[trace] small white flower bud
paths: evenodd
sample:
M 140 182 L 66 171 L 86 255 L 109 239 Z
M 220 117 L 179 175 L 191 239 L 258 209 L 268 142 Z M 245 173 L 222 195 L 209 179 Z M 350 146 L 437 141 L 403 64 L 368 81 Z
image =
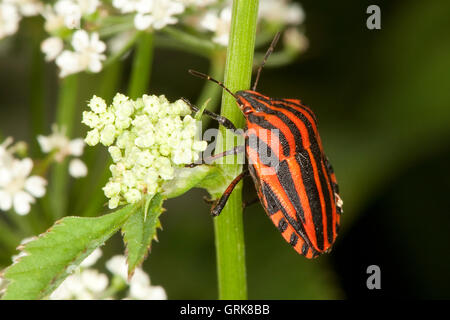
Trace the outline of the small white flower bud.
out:
M 110 209 L 114 209 L 118 207 L 120 200 L 120 198 L 118 197 L 113 197 L 112 199 L 111 197 L 108 203 L 109 210 Z
M 139 152 L 137 159 L 137 163 L 145 167 L 150 167 L 150 166 L 154 160 L 154 158 L 148 150 L 144 150 L 146 151 Z
M 100 118 L 100 123 L 104 126 L 108 125 L 113 124 L 115 120 L 115 116 L 113 112 L 105 112 L 101 114 L 99 118 Z
M 107 146 L 111 145 L 114 141 L 116 136 L 116 130 L 114 125 L 110 124 L 109 124 L 105 126 L 101 132 L 100 138 L 100 142 L 104 145 Z
M 91 111 L 84 111 L 83 113 L 83 117 L 82 122 L 91 128 L 96 128 L 101 129 L 102 125 L 101 124 L 100 119 L 98 115 Z
M 115 146 L 110 146 L 108 149 L 108 151 L 110 154 L 112 158 L 113 162 L 117 163 L 117 162 L 121 161 L 122 157 L 122 153 L 119 147 Z
M 171 151 L 171 149 L 169 145 L 165 144 L 164 145 L 160 145 L 159 150 L 160 154 L 164 156 L 169 156 L 169 155 Z
M 93 129 L 88 132 L 86 137 L 85 140 L 86 144 L 91 145 L 89 146 L 94 146 L 98 144 L 100 140 L 100 135 L 98 130 L 97 129 Z
M 121 130 L 127 129 L 130 125 L 131 124 L 131 120 L 132 119 L 128 118 L 123 119 L 116 117 L 115 124 L 116 127 Z
M 112 107 L 115 109 L 118 108 L 119 105 L 127 101 L 128 101 L 129 98 L 126 96 L 120 93 L 117 93 L 113 99 Z
M 201 152 L 205 151 L 207 147 L 207 142 L 205 141 L 195 141 L 192 146 L 192 148 L 194 151 Z
M 129 118 L 132 114 L 134 111 L 134 104 L 133 102 L 128 100 L 116 106 L 115 110 L 115 114 L 118 118 L 123 119 Z
M 92 99 L 90 101 L 88 105 L 91 109 L 94 112 L 98 114 L 106 112 L 107 105 L 105 101 L 101 98 L 94 95 Z
M 111 198 L 119 195 L 120 191 L 121 191 L 121 187 L 120 183 L 116 182 L 108 182 L 103 189 L 104 192 L 106 197 Z
M 121 149 L 131 148 L 134 144 L 134 140 L 135 138 L 133 134 L 128 131 L 123 131 L 118 137 L 116 143 L 117 146 Z
M 124 164 L 121 162 L 120 162 L 115 165 L 111 165 L 109 168 L 113 176 L 113 177 L 117 177 L 121 176 L 126 169 Z
M 191 114 L 192 111 L 191 110 L 187 103 L 180 99 L 173 104 L 172 108 L 177 111 L 175 113 L 181 116 L 185 116 Z
M 128 203 L 134 203 L 140 200 L 141 198 L 141 193 L 139 190 L 132 188 L 134 189 L 129 189 L 124 195 L 125 198 Z
M 137 131 L 143 131 L 145 132 L 148 128 L 149 122 L 150 124 L 149 117 L 146 115 L 139 115 L 135 117 L 135 118 L 132 122 L 133 125 Z
M 152 133 L 147 133 L 146 135 L 140 136 L 135 139 L 135 145 L 141 148 L 148 148 L 154 144 L 155 140 L 155 139 Z

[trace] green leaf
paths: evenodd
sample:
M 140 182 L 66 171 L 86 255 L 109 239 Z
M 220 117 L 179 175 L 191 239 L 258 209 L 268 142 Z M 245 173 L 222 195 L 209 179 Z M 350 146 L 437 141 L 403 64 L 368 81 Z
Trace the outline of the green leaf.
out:
M 41 299 L 46 297 L 61 284 L 64 279 L 93 251 L 100 246 L 117 231 L 130 215 L 134 213 L 138 208 L 143 206 L 142 202 L 131 205 L 128 205 L 112 213 L 99 217 L 92 218 L 80 217 L 66 217 L 56 222 L 51 228 L 34 240 L 24 245 L 21 249 L 26 255 L 5 270 L 4 277 L 9 282 L 2 300 L 22 300 Z
M 195 114 L 194 118 L 196 119 L 194 120 L 201 121 L 203 113 L 206 108 L 208 104 L 211 100 L 211 98 L 208 98 L 203 104 L 200 108 Z
M 177 169 L 176 176 L 177 178 L 167 182 L 163 185 L 164 195 L 168 198 L 172 198 L 180 196 L 194 187 L 206 189 L 210 194 L 218 194 L 223 192 L 223 188 L 227 186 L 227 181 L 224 177 L 223 171 L 218 166 L 205 165 L 201 165 L 193 168 L 185 168 Z
M 126 253 L 128 265 L 128 274 L 130 278 L 132 276 L 136 267 L 140 266 L 148 254 L 153 239 L 156 239 L 157 228 L 160 227 L 159 216 L 163 211 L 162 204 L 164 199 L 161 194 L 157 194 L 152 198 L 148 198 L 146 201 L 146 205 L 142 207 L 129 217 L 122 227 L 122 232 L 126 249 Z

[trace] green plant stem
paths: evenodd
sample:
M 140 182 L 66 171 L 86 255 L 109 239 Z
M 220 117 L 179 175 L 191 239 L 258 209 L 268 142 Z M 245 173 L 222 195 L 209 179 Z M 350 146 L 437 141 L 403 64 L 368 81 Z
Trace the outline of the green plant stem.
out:
M 21 239 L 32 234 L 32 230 L 30 226 L 26 216 L 21 216 L 16 213 L 13 209 L 11 209 L 6 212 L 6 215 L 11 223 L 16 227 L 15 231 L 17 235 L 21 237 Z
M 215 219 L 215 232 L 219 289 L 219 299 L 247 299 L 246 275 L 242 207 L 242 183 L 240 183 L 233 192 L 220 216 Z M 232 92 L 249 88 L 251 79 L 258 7 L 258 0 L 233 0 L 231 28 L 225 73 L 225 84 Z M 222 105 L 221 114 L 229 119 L 238 127 L 242 127 L 244 123 L 243 117 L 233 97 L 224 92 L 222 99 Z M 228 177 L 234 177 L 241 172 L 243 166 L 236 164 L 222 166 Z M 224 150 L 225 142 L 220 136 L 217 142 L 216 153 Z M 225 129 L 221 126 L 221 133 L 225 137 Z
M 71 75 L 61 80 L 59 97 L 56 114 L 56 122 L 60 128 L 64 128 L 66 136 L 71 137 L 75 120 L 78 86 L 78 75 Z M 62 217 L 67 214 L 68 192 L 68 162 L 66 158 L 62 163 L 56 163 L 52 170 L 50 179 L 48 196 L 52 218 L 53 221 Z
M 122 58 L 127 51 L 129 51 L 137 40 L 139 36 L 139 32 L 135 32 L 134 34 L 130 35 L 130 37 L 127 43 L 121 48 L 106 60 L 103 65 L 105 69 L 114 64 Z
M 31 153 L 34 156 L 42 155 L 41 154 L 36 138 L 39 134 L 43 134 L 45 126 L 45 115 L 46 117 L 44 97 L 45 89 L 44 69 L 45 67 L 40 47 L 40 38 L 32 38 L 32 53 L 30 71 L 30 100 L 29 102 L 31 114 L 31 130 L 32 134 Z
M 183 31 L 179 29 L 168 26 L 161 30 L 163 33 L 169 36 L 169 38 L 165 37 L 158 37 L 158 45 L 190 52 L 202 56 L 209 57 L 214 51 L 217 46 L 212 41 L 200 38 L 196 36 Z
M 153 56 L 153 34 L 148 32 L 141 32 L 137 41 L 136 52 L 135 50 L 134 56 L 131 76 L 129 84 L 128 93 L 131 98 L 135 99 L 144 94 L 147 90 L 150 78 Z
M 11 253 L 15 251 L 15 249 L 20 242 L 22 238 L 14 231 L 12 229 L 6 222 L 1 219 L 0 220 L 0 241 L 2 245 L 7 247 L 9 252 Z

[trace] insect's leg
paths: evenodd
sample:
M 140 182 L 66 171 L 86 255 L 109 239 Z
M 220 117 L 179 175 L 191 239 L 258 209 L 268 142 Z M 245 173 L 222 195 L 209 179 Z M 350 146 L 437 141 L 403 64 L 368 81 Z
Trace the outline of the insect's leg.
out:
M 208 196 L 204 196 L 203 199 L 207 204 L 209 204 L 213 205 L 216 201 L 207 197 Z
M 185 167 L 193 168 L 194 167 L 199 166 L 197 165 L 209 164 L 218 159 L 225 156 L 232 155 L 236 155 L 245 152 L 245 146 L 241 145 L 237 146 L 232 149 L 228 150 L 225 151 L 203 159 L 202 163 L 196 163 L 186 164 Z
M 235 178 L 230 184 L 225 191 L 221 197 L 211 209 L 211 215 L 214 216 L 218 216 L 221 212 L 225 206 L 227 201 L 231 194 L 233 190 L 239 182 L 243 178 L 249 174 L 249 170 L 245 170 Z
M 324 159 L 325 165 L 331 179 L 332 184 L 333 186 L 333 190 L 335 193 L 339 193 L 339 189 L 334 170 L 328 158 L 325 155 Z
M 204 114 L 217 121 L 226 128 L 234 131 L 237 129 L 235 125 L 228 119 L 225 117 L 219 115 L 208 110 L 204 110 L 203 113 Z M 182 98 L 182 100 L 188 104 L 192 111 L 197 112 L 199 111 L 199 108 L 190 103 L 188 99 Z
M 336 201 L 336 206 L 338 213 L 343 213 L 343 202 L 339 194 L 339 188 L 336 177 L 334 171 L 334 170 L 328 158 L 326 156 L 324 160 L 324 161 L 331 180 L 332 185 Z

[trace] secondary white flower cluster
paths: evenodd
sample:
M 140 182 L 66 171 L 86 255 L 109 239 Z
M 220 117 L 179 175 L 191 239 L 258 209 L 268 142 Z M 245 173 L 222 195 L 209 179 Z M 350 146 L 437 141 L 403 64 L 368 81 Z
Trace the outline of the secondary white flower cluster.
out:
M 73 29 L 80 28 L 82 18 L 87 17 L 95 12 L 100 4 L 100 0 L 58 0 L 53 5 L 47 4 L 42 13 L 45 20 L 45 30 L 51 34 L 59 34 L 65 31 L 65 29 Z
M 45 179 L 36 175 L 30 176 L 33 165 L 33 161 L 29 158 L 20 159 L 13 156 L 17 150 L 18 144 L 11 146 L 12 142 L 12 138 L 7 138 L 0 146 L 0 210 L 7 211 L 13 208 L 16 213 L 20 215 L 25 215 L 29 213 L 31 207 L 31 203 L 35 203 L 35 198 L 43 197 L 46 191 L 45 187 L 47 183 Z
M 153 31 L 157 31 L 171 25 L 179 24 L 187 26 L 193 37 L 210 36 L 213 43 L 227 47 L 231 22 L 231 0 L 115 0 L 108 1 L 92 0 L 58 0 L 45 4 L 40 0 L 1 0 L 0 5 L 0 39 L 16 32 L 22 16 L 41 15 L 44 19 L 44 27 L 49 35 L 41 44 L 41 49 L 45 56 L 45 61 L 55 61 L 60 70 L 60 77 L 84 71 L 97 73 L 101 71 L 108 52 L 111 56 L 126 49 L 127 44 L 132 38 L 133 29 Z M 289 37 L 284 38 L 291 49 L 300 50 L 306 46 L 306 40 L 297 28 L 304 21 L 304 13 L 300 5 L 289 0 L 260 0 L 260 6 L 258 31 L 268 33 L 285 28 L 291 28 Z M 116 39 L 125 39 L 118 50 L 111 45 L 107 51 L 106 42 L 117 43 Z
M 39 14 L 42 10 L 43 6 L 41 2 L 37 0 L 2 0 L 0 3 L 0 39 L 13 34 L 17 32 L 19 25 L 22 16 L 34 16 Z
M 101 3 L 100 0 L 58 0 L 53 5 L 47 4 L 42 11 L 42 15 L 45 20 L 44 28 L 51 35 L 41 43 L 41 49 L 45 56 L 46 61 L 51 61 L 55 60 L 60 70 L 60 77 L 64 77 L 71 74 L 83 71 L 98 72 L 102 70 L 102 61 L 106 59 L 104 53 L 106 50 L 105 42 L 101 41 L 98 32 L 89 32 L 80 28 L 91 20 L 97 11 Z M 70 44 L 71 48 L 65 49 L 65 39 Z
M 123 281 L 128 282 L 129 287 L 128 294 L 125 299 L 154 300 L 166 300 L 167 298 L 164 288 L 160 286 L 152 286 L 148 274 L 144 272 L 142 268 L 136 268 L 132 278 L 128 281 L 128 268 L 125 256 L 121 255 L 116 255 L 106 262 L 106 267 L 111 273 L 119 278 Z
M 116 294 L 128 288 L 129 289 L 125 299 L 154 300 L 163 300 L 167 299 L 165 291 L 161 286 L 151 286 L 149 276 L 141 268 L 137 268 L 134 275 L 127 284 L 127 271 L 126 258 L 123 256 L 115 256 L 106 262 L 106 268 L 114 275 L 111 282 L 107 275 L 93 268 L 94 265 L 102 255 L 101 249 L 95 249 L 93 253 L 86 258 L 75 272 L 66 278 L 64 282 L 50 295 L 50 300 L 84 300 L 107 299 L 114 299 Z
M 261 0 L 259 10 L 259 17 L 269 23 L 279 24 L 286 25 L 298 25 L 303 23 L 305 16 L 304 12 L 301 6 L 297 3 L 293 2 L 290 0 Z
M 261 0 L 259 8 L 259 24 L 271 24 L 276 25 L 279 30 L 284 26 L 294 27 L 300 25 L 304 20 L 304 11 L 298 3 L 294 3 L 289 0 Z M 232 1 L 224 1 L 222 8 L 212 7 L 206 12 L 200 20 L 199 23 L 200 28 L 214 33 L 212 40 L 216 43 L 227 47 L 231 22 L 231 13 Z
M 204 6 L 214 1 L 207 0 L 113 0 L 112 5 L 116 10 L 107 5 L 98 0 L 58 0 L 53 4 L 48 4 L 40 11 L 45 20 L 45 30 L 51 35 L 41 43 L 41 49 L 45 56 L 46 61 L 55 61 L 60 70 L 60 77 L 64 77 L 81 71 L 100 72 L 103 66 L 103 62 L 106 58 L 106 43 L 100 39 L 98 31 L 102 28 L 103 18 L 109 16 L 134 14 L 134 25 L 136 29 L 141 30 L 151 29 L 158 30 L 170 25 L 178 23 L 178 16 L 184 12 L 187 6 Z M 8 12 L 8 29 L 17 29 L 14 16 Z M 124 30 L 122 34 L 118 31 L 111 40 L 124 34 L 130 30 Z
M 85 70 L 96 73 L 102 71 L 102 61 L 106 59 L 106 57 L 103 53 L 106 49 L 105 43 L 100 40 L 98 33 L 93 32 L 90 36 L 85 30 L 78 30 L 73 34 L 71 42 L 74 51 L 68 50 L 64 50 L 56 59 L 56 63 L 60 69 L 60 77 L 64 77 L 70 74 L 77 73 Z M 46 52 L 48 58 L 53 57 L 55 53 L 51 50 Z M 43 48 L 47 45 L 44 41 Z M 50 38 L 52 42 L 56 38 Z
M 198 153 L 206 149 L 207 143 L 198 139 L 199 127 L 199 122 L 190 116 L 191 111 L 188 105 L 181 99 L 171 104 L 164 96 L 146 95 L 136 100 L 132 100 L 118 92 L 109 108 L 103 99 L 95 96 L 89 102 L 90 111 L 84 111 L 82 122 L 91 128 L 85 140 L 87 144 L 92 146 L 100 143 L 107 147 L 114 163 L 110 168 L 112 176 L 103 189 L 109 199 L 109 208 L 115 208 L 121 204 L 138 202 L 144 194 L 153 195 L 161 191 L 162 184 L 166 181 L 174 179 L 175 168 L 194 162 L 200 157 Z
M 75 157 L 69 163 L 69 174 L 75 178 L 78 178 L 86 176 L 88 170 L 86 165 L 79 158 L 83 153 L 84 146 L 85 144 L 82 138 L 79 138 L 71 140 L 65 135 L 65 131 L 62 129 L 60 130 L 56 125 L 52 125 L 52 134 L 48 136 L 39 135 L 37 139 L 41 148 L 42 152 L 47 153 L 54 152 L 54 160 L 61 163 L 66 157 L 71 156 Z
M 158 30 L 168 25 L 174 24 L 178 22 L 176 16 L 184 12 L 185 8 L 183 1 L 171 0 L 113 0 L 113 6 L 120 10 L 123 13 L 136 13 L 134 20 L 135 27 L 139 30 L 144 30 L 151 27 L 154 29 Z

